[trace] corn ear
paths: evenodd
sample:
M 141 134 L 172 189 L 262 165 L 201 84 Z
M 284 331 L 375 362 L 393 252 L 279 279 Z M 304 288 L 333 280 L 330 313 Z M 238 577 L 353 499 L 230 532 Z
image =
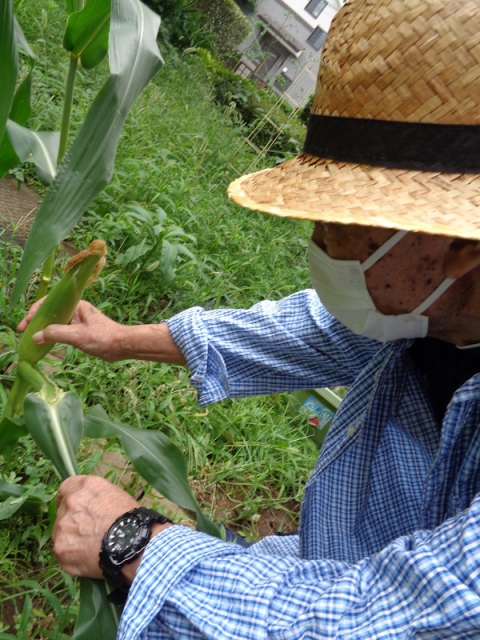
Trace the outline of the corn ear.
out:
M 18 346 L 19 361 L 24 361 L 32 365 L 36 364 L 41 359 L 52 349 L 53 344 L 43 345 L 36 344 L 32 338 L 34 334 L 51 324 L 68 324 L 72 317 L 85 288 L 98 274 L 105 261 L 106 246 L 103 240 L 94 240 L 86 250 L 81 252 L 70 261 L 67 265 L 68 272 L 53 288 L 37 311 L 24 332 Z

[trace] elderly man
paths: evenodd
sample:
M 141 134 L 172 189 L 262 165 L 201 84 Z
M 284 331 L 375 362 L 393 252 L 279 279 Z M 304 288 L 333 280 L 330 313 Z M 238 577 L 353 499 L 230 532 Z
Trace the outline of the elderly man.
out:
M 188 365 L 202 405 L 229 397 L 343 384 L 349 387 L 306 487 L 298 536 L 271 536 L 247 549 L 188 530 L 141 511 L 131 497 L 101 478 L 77 477 L 62 483 L 58 495 L 58 518 L 54 529 L 55 551 L 61 567 L 75 576 L 115 576 L 131 588 L 118 633 L 121 638 L 461 638 L 480 637 L 480 374 L 480 135 L 480 2 L 447 0 L 399 1 L 355 0 L 339 11 L 326 41 L 304 153 L 278 167 L 239 179 L 230 188 L 230 196 L 245 206 L 276 215 L 312 220 L 315 224 L 308 251 L 313 288 L 278 302 L 263 302 L 246 311 L 190 309 L 157 326 L 127 327 L 114 323 L 85 302 L 80 305 L 71 327 L 50 326 L 35 338 L 40 342 L 63 341 L 107 360 L 138 358 Z

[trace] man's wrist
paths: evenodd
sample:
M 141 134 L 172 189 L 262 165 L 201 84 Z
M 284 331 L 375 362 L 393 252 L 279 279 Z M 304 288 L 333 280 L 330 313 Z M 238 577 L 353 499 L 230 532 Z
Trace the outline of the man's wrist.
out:
M 123 327 L 119 330 L 118 341 L 118 349 L 120 353 L 119 359 L 136 359 L 155 362 L 161 362 L 172 364 L 186 365 L 185 359 L 173 340 L 169 331 L 168 324 L 165 322 L 158 324 L 134 325 L 129 326 L 121 325 Z
M 133 581 L 140 564 L 143 557 L 144 551 L 143 550 L 139 556 L 136 559 L 129 563 L 123 566 L 121 570 L 122 575 L 126 582 L 130 585 Z M 155 523 L 151 527 L 151 535 L 150 540 L 151 540 L 158 535 L 168 527 L 173 526 L 169 523 L 161 524 Z

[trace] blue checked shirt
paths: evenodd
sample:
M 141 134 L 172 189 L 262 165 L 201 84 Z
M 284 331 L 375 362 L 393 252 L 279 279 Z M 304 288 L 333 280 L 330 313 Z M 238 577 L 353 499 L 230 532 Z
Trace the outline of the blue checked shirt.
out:
M 440 434 L 431 410 L 421 377 L 404 351 L 412 342 L 404 340 L 383 344 L 353 335 L 324 310 L 314 292 L 308 289 L 278 302 L 263 302 L 246 311 L 206 311 L 195 307 L 169 320 L 170 331 L 187 360 L 201 405 L 224 398 L 341 385 L 350 388 L 336 415 L 304 493 L 299 536 L 271 536 L 247 549 L 175 525 L 151 540 L 144 555 L 121 620 L 118 637 L 127 640 L 171 638 L 234 640 L 243 639 L 418 639 L 427 640 L 480 638 L 480 495 L 480 374 L 475 375 L 456 392 L 448 407 Z

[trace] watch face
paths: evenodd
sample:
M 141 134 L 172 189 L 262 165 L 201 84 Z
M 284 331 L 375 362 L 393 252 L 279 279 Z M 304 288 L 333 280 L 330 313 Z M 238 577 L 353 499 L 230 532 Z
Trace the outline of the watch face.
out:
M 138 521 L 134 518 L 130 517 L 128 520 L 118 525 L 112 532 L 110 538 L 110 544 L 117 552 L 127 548 L 131 543 L 132 538 L 135 538 L 138 532 Z
M 150 534 L 150 528 L 144 524 L 134 515 L 127 515 L 118 522 L 115 526 L 111 528 L 106 541 L 106 546 L 110 555 L 112 560 L 119 563 L 124 562 L 128 555 L 149 540 Z
M 151 537 L 151 525 L 156 522 L 163 523 L 171 521 L 154 511 L 144 507 L 138 507 L 117 518 L 104 535 L 99 555 L 99 565 L 105 577 L 118 585 L 124 584 L 124 579 L 121 572 L 122 567 L 137 558 L 146 547 Z

